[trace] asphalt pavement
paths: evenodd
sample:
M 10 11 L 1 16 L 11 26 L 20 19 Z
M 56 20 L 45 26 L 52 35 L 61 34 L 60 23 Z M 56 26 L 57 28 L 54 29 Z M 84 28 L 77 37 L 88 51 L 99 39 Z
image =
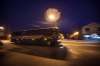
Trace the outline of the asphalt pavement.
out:
M 61 66 L 68 65 L 67 62 L 61 60 L 51 59 L 46 58 L 32 55 L 24 54 L 25 53 L 11 52 L 6 52 L 8 53 L 4 56 L 0 56 L 0 58 L 3 58 L 1 59 L 0 60 L 0 66 L 56 66 L 54 65 L 58 66 Z
M 70 62 L 71 66 L 100 66 L 100 43 L 96 43 L 86 42 L 79 42 L 76 41 L 72 42 L 66 42 L 62 43 L 65 47 L 66 45 L 66 47 L 70 53 Z
M 86 44 L 82 43 L 73 42 L 71 43 L 65 42 L 63 43 L 62 43 L 65 47 L 67 51 L 66 52 L 66 57 L 62 57 L 65 59 L 59 58 L 61 59 L 53 58 L 50 56 L 49 55 L 52 55 L 53 57 L 54 53 L 53 56 L 52 53 L 53 51 L 53 54 L 54 52 L 55 54 L 54 49 L 51 51 L 50 48 L 51 50 L 50 46 L 49 49 L 46 47 L 42 48 L 44 47 L 40 48 L 42 47 L 26 46 L 25 46 L 13 44 L 9 45 L 9 44 L 6 45 L 7 47 L 10 46 L 7 50 L 6 48 L 7 51 L 5 55 L 6 56 L 0 56 L 1 60 L 0 58 L 0 66 L 2 65 L 3 66 L 43 66 L 41 65 L 46 66 L 100 66 L 100 45 L 98 44 L 92 44 L 84 43 Z M 61 51 L 60 49 L 59 53 L 61 53 L 65 50 Z M 35 51 L 36 52 L 38 51 L 38 55 L 37 52 L 35 55 Z M 59 55 L 58 58 L 60 57 Z M 44 55 L 42 55 L 43 53 Z M 45 55 L 46 53 L 47 55 Z

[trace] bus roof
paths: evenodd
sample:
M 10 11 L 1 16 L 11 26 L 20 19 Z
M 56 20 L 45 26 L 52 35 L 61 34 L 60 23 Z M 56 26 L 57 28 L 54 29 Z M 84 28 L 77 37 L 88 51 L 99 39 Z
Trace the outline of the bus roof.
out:
M 13 31 L 13 35 L 50 35 L 54 33 L 55 32 L 59 32 L 58 28 L 38 28 L 40 29 L 34 29 L 26 30 L 14 32 Z

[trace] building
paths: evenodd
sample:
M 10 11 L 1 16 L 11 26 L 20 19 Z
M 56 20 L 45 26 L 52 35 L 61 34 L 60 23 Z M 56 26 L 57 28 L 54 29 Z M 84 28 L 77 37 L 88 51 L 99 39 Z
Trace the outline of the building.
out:
M 82 34 L 88 34 L 99 33 L 100 35 L 100 24 L 94 23 L 90 23 L 90 24 L 83 26 L 82 30 Z
M 4 26 L 0 26 L 0 40 L 10 40 L 11 36 L 10 31 Z
M 93 22 L 89 24 L 82 27 L 82 37 L 87 40 L 100 40 L 100 24 Z

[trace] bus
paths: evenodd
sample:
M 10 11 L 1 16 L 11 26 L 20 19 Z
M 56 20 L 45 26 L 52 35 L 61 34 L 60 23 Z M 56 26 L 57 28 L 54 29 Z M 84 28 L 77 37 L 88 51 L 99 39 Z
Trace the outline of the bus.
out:
M 43 45 L 53 45 L 51 44 L 55 45 L 60 43 L 58 42 L 60 33 L 59 29 L 55 28 L 40 28 L 38 29 L 26 30 L 14 32 L 12 34 L 12 42 L 16 43 L 17 44 L 30 44 Z M 53 43 L 52 44 L 52 42 L 53 42 Z

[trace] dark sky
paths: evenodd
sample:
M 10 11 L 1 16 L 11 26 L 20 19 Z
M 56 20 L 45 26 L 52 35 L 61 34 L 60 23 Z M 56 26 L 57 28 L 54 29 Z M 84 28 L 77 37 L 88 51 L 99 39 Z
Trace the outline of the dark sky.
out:
M 5 24 L 7 25 L 13 30 L 25 29 L 27 27 L 31 27 L 33 25 L 41 25 L 41 22 L 45 21 L 44 18 L 44 13 L 46 9 L 51 8 L 55 8 L 57 9 L 62 13 L 61 18 L 59 24 L 61 30 L 65 32 L 75 30 L 82 26 L 91 22 L 95 22 L 100 23 L 100 1 L 98 0 L 0 0 L 1 1 L 0 4 L 0 22 L 1 24 Z

